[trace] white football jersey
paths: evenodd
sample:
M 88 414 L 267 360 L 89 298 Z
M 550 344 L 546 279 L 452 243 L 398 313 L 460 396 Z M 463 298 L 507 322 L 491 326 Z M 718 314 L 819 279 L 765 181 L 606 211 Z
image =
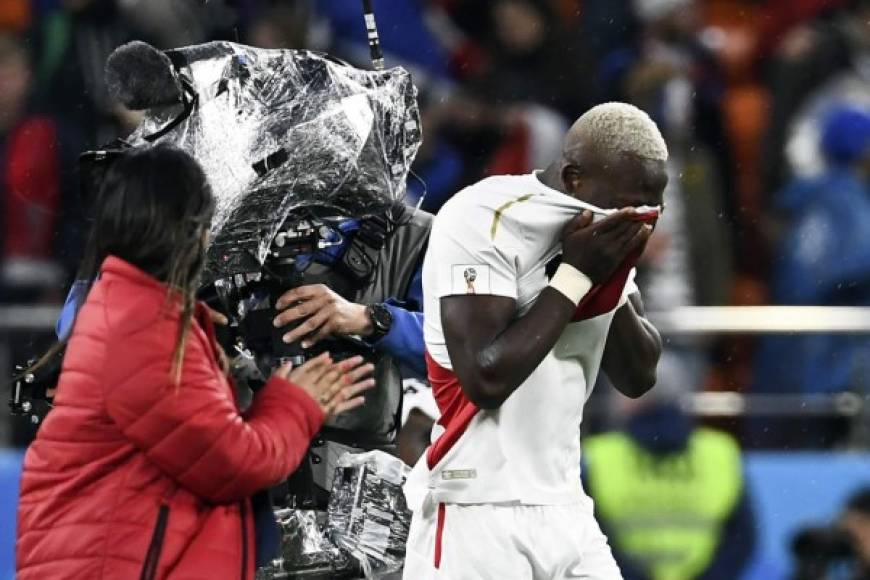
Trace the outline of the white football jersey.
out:
M 568 325 L 551 352 L 516 391 L 497 410 L 478 410 L 459 432 L 451 424 L 454 409 L 441 409 L 442 418 L 433 431 L 433 443 L 446 431 L 453 431 L 450 446 L 436 445 L 415 467 L 405 487 L 411 509 L 417 509 L 427 497 L 438 503 L 491 503 L 510 502 L 546 505 L 574 503 L 585 499 L 580 482 L 580 426 L 584 406 L 597 376 L 614 310 L 602 315 Z M 546 265 L 561 252 L 560 238 L 566 223 L 584 209 L 598 209 L 544 185 L 535 174 L 489 177 L 459 192 L 441 209 L 434 221 L 423 269 L 425 343 L 430 360 L 448 374 L 452 369 L 441 324 L 440 298 L 451 295 L 472 294 L 507 296 L 517 300 L 518 317 L 527 311 L 548 283 Z M 628 294 L 636 291 L 632 271 L 617 308 L 625 303 Z

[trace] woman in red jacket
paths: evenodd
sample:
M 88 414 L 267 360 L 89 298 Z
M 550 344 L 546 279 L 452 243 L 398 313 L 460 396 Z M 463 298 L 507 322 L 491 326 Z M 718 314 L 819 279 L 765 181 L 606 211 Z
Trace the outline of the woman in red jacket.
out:
M 297 466 L 325 418 L 363 403 L 359 393 L 371 386 L 371 367 L 356 359 L 336 364 L 324 355 L 295 369 L 281 367 L 258 393 L 249 409 L 239 412 L 206 307 L 194 299 L 214 203 L 202 170 L 190 156 L 176 149 L 158 146 L 127 154 L 110 168 L 101 190 L 83 271 L 84 279 L 96 279 L 80 309 L 68 343 L 53 408 L 26 454 L 20 496 L 17 551 L 18 579 L 68 579 L 251 579 L 254 574 L 254 541 L 250 496 L 286 478 Z

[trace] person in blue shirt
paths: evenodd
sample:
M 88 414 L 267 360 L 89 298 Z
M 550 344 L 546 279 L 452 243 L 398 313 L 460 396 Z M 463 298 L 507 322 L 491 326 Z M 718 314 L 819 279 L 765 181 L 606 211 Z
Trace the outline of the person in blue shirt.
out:
M 776 249 L 771 287 L 772 301 L 777 304 L 837 306 L 870 306 L 870 187 L 870 110 L 841 105 L 832 107 L 821 124 L 821 147 L 828 161 L 828 168 L 818 176 L 797 179 L 776 196 L 776 207 L 786 226 Z M 866 374 L 870 343 L 865 335 L 812 334 L 799 336 L 769 336 L 760 341 L 756 358 L 753 393 L 834 394 L 858 388 Z M 794 423 L 765 418 L 751 422 L 753 444 L 763 447 L 793 445 L 825 448 L 835 444 L 848 435 L 848 422 L 838 418 L 805 418 L 797 429 Z

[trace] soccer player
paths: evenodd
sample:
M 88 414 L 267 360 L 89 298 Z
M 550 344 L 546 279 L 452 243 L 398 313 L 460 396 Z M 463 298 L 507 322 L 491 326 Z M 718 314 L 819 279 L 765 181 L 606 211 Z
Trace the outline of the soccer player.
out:
M 646 319 L 634 279 L 634 265 L 646 245 L 661 207 L 666 183 L 667 147 L 654 122 L 638 108 L 618 102 L 594 107 L 577 120 L 566 135 L 562 155 L 544 171 L 526 175 L 489 177 L 463 190 L 442 208 L 433 226 L 423 274 L 425 330 L 429 376 L 442 415 L 433 432 L 433 443 L 413 470 L 404 490 L 413 513 L 404 574 L 405 580 L 446 579 L 612 579 L 621 577 L 580 482 L 580 427 L 583 407 L 602 367 L 617 390 L 636 398 L 654 385 L 662 339 Z

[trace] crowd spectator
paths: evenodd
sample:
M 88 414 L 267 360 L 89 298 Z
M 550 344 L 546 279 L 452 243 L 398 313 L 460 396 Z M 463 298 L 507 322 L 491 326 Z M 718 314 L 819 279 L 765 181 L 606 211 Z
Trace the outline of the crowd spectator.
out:
M 828 112 L 822 126 L 821 144 L 830 167 L 817 177 L 796 179 L 774 198 L 775 208 L 785 223 L 775 255 L 771 293 L 773 301 L 778 304 L 842 306 L 870 306 L 870 209 L 870 108 L 862 109 L 840 106 Z M 753 391 L 759 393 L 833 394 L 850 390 L 867 369 L 870 341 L 863 335 L 819 335 L 765 337 L 759 346 Z M 843 419 L 804 420 L 796 430 L 792 424 L 766 419 L 754 426 L 753 439 L 754 444 L 825 447 L 844 442 L 848 433 Z
M 224 0 L 212 0 L 208 2 L 197 0 L 128 0 L 116 3 L 121 18 L 128 23 L 134 35 L 138 38 L 147 40 L 157 48 L 167 49 L 201 43 L 213 39 L 223 37 L 232 39 L 230 29 L 236 22 L 238 16 L 227 4 Z
M 0 28 L 21 32 L 26 29 L 30 22 L 31 18 L 31 3 L 27 0 L 7 0 L 0 7 Z
M 31 97 L 33 78 L 29 54 L 22 38 L 12 32 L 0 32 L 0 201 L 2 256 L 0 263 L 0 302 L 29 302 L 56 298 L 64 277 L 56 259 L 55 236 L 62 204 L 62 194 L 58 126 L 51 118 L 34 110 Z
M 307 2 L 295 1 L 262 8 L 253 18 L 248 30 L 247 39 L 250 44 L 263 48 L 278 49 L 288 49 L 310 47 L 313 42 L 311 30 L 314 20 L 312 7 Z
M 34 24 L 33 35 L 37 94 L 41 103 L 47 111 L 75 126 L 84 135 L 85 147 L 94 148 L 119 136 L 123 125 L 136 124 L 117 104 L 112 102 L 104 82 L 103 73 L 106 59 L 117 46 L 133 38 L 133 33 L 114 0 L 64 0 L 47 11 Z
M 580 36 L 562 25 L 548 4 L 531 0 L 498 0 L 489 4 L 489 34 L 483 38 L 486 55 L 485 63 L 469 83 L 475 94 L 488 103 L 535 103 L 553 110 L 568 119 L 574 119 L 594 104 L 597 96 L 596 81 L 593 64 Z
M 868 101 L 866 63 L 870 48 L 870 0 L 852 0 L 848 2 L 820 2 L 815 12 L 822 17 L 804 20 L 793 24 L 774 48 L 766 70 L 766 81 L 770 91 L 770 118 L 764 148 L 764 189 L 772 194 L 782 188 L 795 173 L 811 168 L 817 173 L 822 167 L 817 160 L 817 115 L 830 105 L 831 97 L 827 103 L 807 107 L 808 101 L 826 85 L 833 99 L 843 100 L 846 95 L 852 93 L 863 94 L 864 101 Z M 791 7 L 785 2 L 778 2 L 780 11 L 789 12 Z M 793 141 L 791 162 L 787 153 L 787 143 Z M 783 20 L 775 17 L 774 23 Z M 839 10 L 831 10 L 832 5 Z

